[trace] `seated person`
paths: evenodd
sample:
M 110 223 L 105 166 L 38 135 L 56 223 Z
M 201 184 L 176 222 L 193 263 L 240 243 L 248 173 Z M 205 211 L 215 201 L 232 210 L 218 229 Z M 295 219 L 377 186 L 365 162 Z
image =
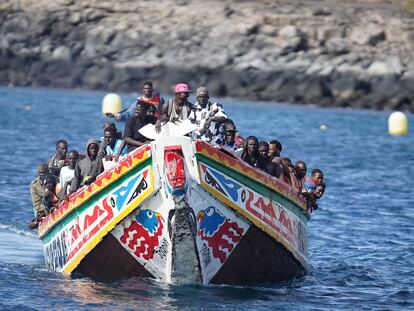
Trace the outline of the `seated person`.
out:
M 269 142 L 269 155 L 272 159 L 276 157 L 280 157 L 280 154 L 282 150 L 282 146 L 280 142 L 277 140 L 273 140 Z
M 59 174 L 61 168 L 65 165 L 67 149 L 68 149 L 68 144 L 66 140 L 62 139 L 57 141 L 56 146 L 56 154 L 50 158 L 48 159 L 47 163 L 49 168 L 53 168 L 57 169 L 58 173 L 56 174 Z
M 115 159 L 117 161 L 120 155 L 125 156 L 127 153 L 126 143 L 121 139 L 117 138 L 116 128 L 114 127 L 109 127 L 104 130 L 104 144 L 105 148 L 104 151 L 105 157 L 107 161 L 111 161 Z
M 47 164 L 40 164 L 37 168 L 37 172 L 38 176 L 31 182 L 30 186 L 30 190 L 32 201 L 35 217 L 38 218 L 44 216 L 46 211 L 45 207 L 43 203 L 43 198 L 45 194 L 45 190 L 43 182 L 44 178 L 45 175 L 48 174 L 48 168 Z
M 224 125 L 224 139 L 222 145 L 224 147 L 232 151 L 234 151 L 239 148 L 236 147 L 236 143 L 235 139 L 237 131 L 235 126 L 234 123 L 230 122 L 226 122 Z
M 305 162 L 301 161 L 297 161 L 295 164 L 295 168 L 296 176 L 297 177 L 300 188 L 300 192 L 302 191 L 305 181 L 307 170 L 307 168 Z
M 60 200 L 55 191 L 56 185 L 56 181 L 55 177 L 49 174 L 46 174 L 43 181 L 45 192 L 44 196 L 43 197 L 43 203 L 45 207 L 46 213 L 49 213 L 60 204 Z
M 70 190 L 71 194 L 84 185 L 88 185 L 92 183 L 96 178 L 99 174 L 103 172 L 103 168 L 102 157 L 98 156 L 99 145 L 98 141 L 94 139 L 90 139 L 87 143 L 86 148 L 86 158 L 82 159 L 77 162 L 75 167 L 74 176 L 72 180 Z
M 147 111 L 149 107 L 147 103 L 142 101 L 139 101 L 136 106 L 135 115 L 127 120 L 124 131 L 124 140 L 127 145 L 127 151 L 128 153 L 141 146 L 147 143 L 147 138 L 140 133 L 139 130 L 146 125 L 150 123 L 154 124 L 156 120 L 152 117 L 147 116 Z
M 315 198 L 319 200 L 323 195 L 325 191 L 326 186 L 324 182 L 322 182 L 321 185 L 318 185 L 315 191 Z
M 71 184 L 72 180 L 74 176 L 74 172 L 76 164 L 79 159 L 79 155 L 78 151 L 74 150 L 71 150 L 68 154 L 68 165 L 63 167 L 62 167 L 59 180 L 61 188 L 61 197 L 63 197 L 69 193 L 69 187 Z
M 321 185 L 323 181 L 323 173 L 321 170 L 316 168 L 312 171 L 310 179 L 309 177 L 306 177 L 304 184 L 304 188 L 307 190 L 315 192 L 317 186 Z
M 254 167 L 258 166 L 257 165 L 258 155 L 258 139 L 254 136 L 250 136 L 246 138 L 244 150 L 242 154 L 241 155 L 241 159 L 250 165 Z
M 272 160 L 268 154 L 269 152 L 269 144 L 265 141 L 260 141 L 258 147 L 258 156 L 257 167 L 262 170 L 271 175 L 278 178 L 282 175 L 282 171 L 278 165 L 272 162 Z
M 116 127 L 115 123 L 106 122 L 108 123 L 104 123 L 103 128 L 104 131 L 108 129 L 109 128 L 113 128 L 115 130 L 116 134 L 116 138 L 122 140 L 123 136 L 122 138 L 123 133 L 122 132 L 118 132 Z M 104 139 L 102 136 L 101 141 L 104 141 Z

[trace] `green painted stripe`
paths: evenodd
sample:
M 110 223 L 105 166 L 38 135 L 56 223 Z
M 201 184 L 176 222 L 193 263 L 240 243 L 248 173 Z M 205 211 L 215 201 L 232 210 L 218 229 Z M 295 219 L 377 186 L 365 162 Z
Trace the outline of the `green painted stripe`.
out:
M 271 188 L 259 183 L 249 176 L 243 174 L 233 169 L 211 159 L 202 154 L 196 154 L 196 159 L 222 172 L 246 186 L 261 194 L 266 197 L 272 196 L 272 200 L 273 200 L 285 207 L 290 211 L 296 215 L 304 224 L 307 224 L 307 214 L 302 208 L 292 201 L 285 197 L 274 189 Z
M 43 244 L 47 243 L 71 221 L 75 218 L 82 214 L 82 213 L 101 199 L 126 180 L 147 166 L 152 164 L 152 159 L 148 158 L 142 163 L 120 178 L 112 183 L 95 195 L 87 199 L 88 200 L 78 207 L 74 209 L 63 219 L 58 222 L 42 239 Z

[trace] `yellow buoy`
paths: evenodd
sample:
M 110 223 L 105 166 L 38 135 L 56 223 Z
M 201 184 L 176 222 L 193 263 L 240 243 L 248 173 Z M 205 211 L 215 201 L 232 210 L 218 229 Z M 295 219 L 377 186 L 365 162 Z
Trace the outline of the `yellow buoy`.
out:
M 321 124 L 320 126 L 320 130 L 326 130 L 327 128 L 328 127 L 324 124 Z
M 397 136 L 402 135 L 406 135 L 408 132 L 408 121 L 406 115 L 402 112 L 397 111 L 392 113 L 391 114 L 388 119 L 388 131 L 390 135 L 394 135 Z
M 109 93 L 103 98 L 102 105 L 102 112 L 105 116 L 106 113 L 110 113 L 115 114 L 121 111 L 122 109 L 122 101 L 120 96 L 114 93 Z

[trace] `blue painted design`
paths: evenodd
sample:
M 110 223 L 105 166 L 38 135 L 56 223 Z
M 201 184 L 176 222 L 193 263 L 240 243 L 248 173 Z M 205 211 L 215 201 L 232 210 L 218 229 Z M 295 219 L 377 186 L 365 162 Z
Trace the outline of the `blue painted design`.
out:
M 208 168 L 208 169 L 211 173 L 220 183 L 222 187 L 224 187 L 227 192 L 230 196 L 234 202 L 237 202 L 238 196 L 238 191 L 242 186 L 239 184 L 228 178 L 217 171 L 209 167 Z
M 199 230 L 203 231 L 204 234 L 208 236 L 212 236 L 219 228 L 225 221 L 226 219 L 222 214 L 218 212 L 214 206 L 209 206 L 209 207 L 203 210 L 198 213 L 199 225 Z
M 150 234 L 154 234 L 155 232 L 158 228 L 160 224 L 160 222 L 158 218 L 160 214 L 156 212 L 154 212 L 148 209 L 144 209 L 146 210 L 141 210 L 136 216 L 135 218 L 136 222 L 142 225 Z
M 116 208 L 117 206 L 117 208 L 119 212 L 122 208 L 129 195 L 134 188 L 134 186 L 138 180 L 142 178 L 142 173 L 129 181 L 126 186 L 121 186 L 120 188 L 113 192 L 113 196 L 115 196 Z

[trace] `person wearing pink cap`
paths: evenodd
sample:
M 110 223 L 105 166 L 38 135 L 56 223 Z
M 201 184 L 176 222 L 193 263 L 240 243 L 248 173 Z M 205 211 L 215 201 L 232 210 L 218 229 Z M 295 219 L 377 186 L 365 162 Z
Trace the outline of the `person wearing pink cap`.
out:
M 172 122 L 176 122 L 178 120 L 183 120 L 187 119 L 190 113 L 192 108 L 192 104 L 188 100 L 189 94 L 193 92 L 190 90 L 188 85 L 184 83 L 179 83 L 174 87 L 175 96 L 162 106 L 162 111 L 160 117 L 159 117 L 155 126 L 156 131 L 159 132 L 162 124 L 168 121 Z

